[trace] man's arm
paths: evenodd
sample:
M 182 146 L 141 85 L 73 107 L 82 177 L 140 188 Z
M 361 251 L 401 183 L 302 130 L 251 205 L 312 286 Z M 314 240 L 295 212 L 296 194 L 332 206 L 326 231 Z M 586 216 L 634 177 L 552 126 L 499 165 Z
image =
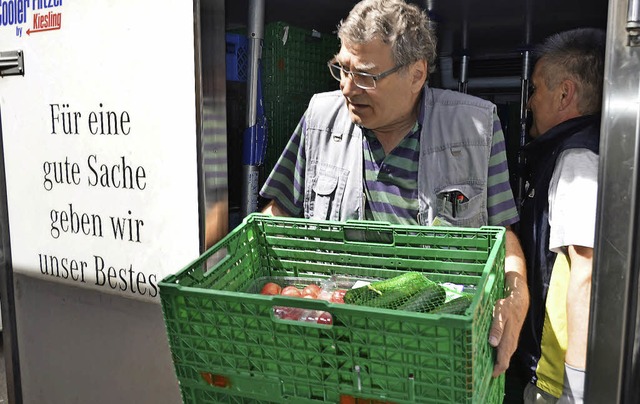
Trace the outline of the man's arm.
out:
M 586 365 L 586 356 L 590 307 L 591 283 L 593 252 L 593 248 L 578 246 L 569 246 L 568 250 L 570 261 L 570 275 L 567 293 L 567 326 L 568 342 L 565 360 L 567 364 L 575 368 L 581 369 L 585 369 Z
M 567 292 L 567 350 L 565 356 L 565 368 L 562 395 L 557 404 L 582 403 L 584 398 L 584 388 L 589 317 L 590 312 L 591 279 L 593 259 L 593 248 L 574 245 L 569 245 L 567 249 L 570 261 L 570 274 Z
M 272 200 L 262 209 L 261 213 L 262 213 L 274 216 L 290 216 L 273 200 Z
M 205 213 L 205 249 L 209 248 L 222 239 L 228 232 L 228 200 L 225 192 L 224 197 L 210 206 Z
M 506 227 L 505 284 L 505 298 L 497 301 L 494 310 L 494 316 L 489 338 L 490 344 L 498 349 L 492 376 L 497 377 L 508 368 L 511 357 L 516 350 L 521 329 L 526 316 L 529 305 L 529 295 L 526 272 L 526 261 L 518 238 L 510 227 Z

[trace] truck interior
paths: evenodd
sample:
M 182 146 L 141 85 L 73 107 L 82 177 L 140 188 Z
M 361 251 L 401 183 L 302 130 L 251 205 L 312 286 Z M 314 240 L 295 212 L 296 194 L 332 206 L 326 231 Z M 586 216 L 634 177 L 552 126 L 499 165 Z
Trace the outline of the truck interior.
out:
M 517 150 L 528 141 L 526 104 L 533 61 L 531 49 L 552 33 L 581 27 L 601 28 L 607 31 L 607 55 L 603 101 L 599 188 L 599 209 L 597 225 L 588 364 L 590 370 L 585 391 L 591 402 L 637 402 L 640 389 L 633 381 L 638 377 L 639 339 L 637 232 L 637 154 L 638 121 L 639 3 L 635 0 L 562 0 L 485 1 L 469 0 L 425 0 L 412 2 L 424 8 L 433 20 L 438 38 L 438 63 L 428 82 L 431 86 L 461 91 L 493 101 L 497 106 L 506 139 L 512 186 L 517 197 L 521 185 Z M 224 8 L 224 34 L 253 35 L 256 44 L 261 44 L 260 62 L 262 66 L 261 86 L 267 125 L 265 157 L 258 166 L 258 189 L 270 171 L 313 92 L 337 89 L 336 83 L 316 78 L 329 76 L 324 64 L 338 49 L 336 42 L 332 51 L 329 42 L 315 67 L 307 65 L 304 69 L 318 69 L 318 76 L 308 75 L 307 79 L 315 83 L 311 86 L 282 84 L 288 90 L 278 91 L 269 88 L 278 70 L 293 77 L 301 68 L 287 70 L 288 59 L 277 46 L 294 40 L 294 33 L 299 31 L 306 50 L 321 41 L 335 40 L 335 30 L 340 19 L 346 16 L 356 1 L 309 0 L 304 2 L 289 0 L 216 2 L 210 0 L 201 2 L 203 27 Z M 247 88 L 250 79 L 242 83 L 227 80 L 225 84 L 228 150 L 241 150 L 243 130 L 256 122 L 251 99 L 257 90 Z M 238 155 L 230 152 L 228 156 L 229 184 L 243 184 L 242 188 L 228 188 L 230 227 L 250 210 L 246 166 Z M 206 54 L 207 35 L 202 35 L 203 59 Z M 620 316 L 608 315 L 614 309 Z M 225 51 L 230 52 L 228 42 Z
M 522 166 L 518 151 L 528 140 L 528 119 L 526 107 L 533 64 L 532 49 L 552 33 L 582 27 L 602 28 L 608 33 L 601 130 L 598 197 L 585 394 L 588 403 L 640 403 L 640 226 L 639 179 L 640 139 L 640 0 L 406 0 L 427 10 L 439 41 L 436 70 L 429 78 L 429 86 L 465 92 L 496 103 L 505 136 L 512 188 L 517 199 L 522 188 Z M 142 59 L 153 60 L 153 70 L 163 72 L 160 80 L 150 74 L 146 82 L 180 84 L 172 67 L 194 64 L 195 86 L 195 143 L 198 148 L 198 215 L 191 215 L 199 233 L 190 245 L 201 252 L 240 223 L 246 215 L 265 206 L 258 193 L 315 92 L 338 90 L 338 84 L 331 76 L 325 63 L 340 49 L 335 28 L 359 0 L 196 0 L 180 5 L 182 29 L 188 33 L 188 44 L 167 42 L 158 52 L 164 52 L 156 62 L 146 51 L 109 37 L 103 43 L 133 50 Z M 154 303 L 94 291 L 19 274 L 13 282 L 6 196 L 0 205 L 1 226 L 0 277 L 3 346 L 9 402 L 23 403 L 23 391 L 27 402 L 65 402 L 74 401 L 123 402 L 111 397 L 126 396 L 130 402 L 166 402 L 179 394 L 160 307 Z M 28 69 L 51 64 L 62 67 L 65 58 L 28 54 Z M 177 59 L 171 48 L 189 49 L 193 41 L 195 60 Z M 79 4 L 66 6 L 71 17 L 88 20 L 76 10 L 104 10 Z M 88 46 L 72 47 L 57 39 L 41 43 L 53 49 L 74 48 L 86 53 Z M 5 81 L 6 88 L 21 89 L 24 72 Z M 173 20 L 145 21 L 159 30 L 172 29 Z M 126 7 L 142 5 L 169 13 L 174 10 L 145 2 L 126 2 Z M 125 32 L 119 17 L 102 20 Z M 133 8 L 127 17 L 143 19 L 142 8 Z M 32 49 L 43 48 L 33 37 L 23 37 Z M 136 62 L 113 57 L 123 68 Z M 7 66 L 7 56 L 0 51 L 0 69 Z M 84 60 L 76 66 L 97 66 L 95 60 Z M 194 130 L 184 131 L 175 136 L 194 137 Z M 43 80 L 57 88 L 59 82 L 47 76 Z M 23 53 L 11 48 L 11 62 Z M 0 97 L 3 107 L 11 99 L 3 93 Z M 104 45 L 88 36 L 97 49 Z M 90 91 L 84 88 L 75 89 L 81 96 Z M 26 2 L 2 1 L 5 6 Z M 109 71 L 109 78 L 116 81 L 119 76 Z M 125 90 L 139 91 L 134 84 Z
M 526 142 L 525 113 L 522 105 L 528 94 L 528 80 L 534 63 L 530 52 L 534 46 L 553 33 L 580 27 L 592 27 L 606 29 L 608 3 L 602 0 L 585 2 L 576 0 L 557 2 L 546 0 L 527 0 L 515 2 L 504 0 L 485 2 L 470 0 L 442 1 L 412 1 L 426 10 L 433 21 L 438 39 L 438 61 L 435 72 L 429 77 L 429 84 L 434 87 L 463 91 L 493 101 L 497 106 L 507 141 L 510 169 L 514 190 L 518 185 L 517 155 L 519 146 Z M 271 55 L 272 42 L 278 39 L 283 40 L 283 34 L 274 29 L 284 26 L 308 35 L 299 52 L 304 53 L 304 46 L 315 53 L 313 39 L 326 42 L 329 37 L 335 39 L 336 27 L 358 1 L 311 1 L 279 0 L 264 2 L 260 20 L 264 26 L 262 84 L 268 125 L 266 157 L 260 173 L 261 183 L 270 170 L 303 111 L 305 104 L 314 92 L 310 89 L 325 90 L 337 89 L 336 82 L 326 81 L 308 86 L 309 91 L 285 87 L 288 82 L 318 79 L 313 74 L 303 75 L 288 66 L 287 53 Z M 245 127 L 246 83 L 226 81 L 228 138 L 229 150 L 242 147 L 238 142 Z M 225 2 L 225 32 L 245 35 L 259 2 L 241 1 Z M 279 106 L 289 103 L 295 104 L 285 114 L 268 110 L 276 100 L 269 90 L 269 57 L 277 57 L 282 72 L 287 71 L 292 80 L 281 79 L 283 84 L 273 82 L 278 91 L 289 91 L 289 100 L 286 94 L 277 94 Z M 233 176 L 242 173 L 239 155 L 228 154 L 230 183 L 238 183 L 242 180 L 234 181 Z M 241 211 L 241 194 L 239 189 L 229 192 L 231 212 Z M 315 74 L 329 76 L 323 64 L 306 67 Z M 204 16 L 215 5 L 205 0 L 202 4 Z M 321 49 L 327 60 L 332 56 L 332 48 L 325 46 Z M 333 52 L 338 52 L 338 41 Z

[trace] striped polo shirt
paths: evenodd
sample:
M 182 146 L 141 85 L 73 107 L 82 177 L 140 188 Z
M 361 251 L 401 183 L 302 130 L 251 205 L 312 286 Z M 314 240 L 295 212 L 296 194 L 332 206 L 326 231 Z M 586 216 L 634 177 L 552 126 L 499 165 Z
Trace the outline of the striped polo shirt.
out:
M 404 138 L 387 156 L 381 144 L 371 130 L 364 129 L 363 144 L 365 208 L 365 219 L 401 224 L 418 224 L 417 217 L 419 209 L 417 176 L 418 170 L 419 152 L 420 125 L 417 121 L 412 129 Z
M 421 126 L 417 121 L 413 128 L 394 150 L 385 155 L 381 145 L 370 130 L 363 128 L 364 189 L 366 199 L 365 218 L 385 221 L 396 224 L 417 224 L 418 203 L 417 184 Z M 298 217 L 303 216 L 304 187 L 306 160 L 304 134 L 306 130 L 304 115 L 259 194 L 265 198 L 274 200 L 289 216 Z M 493 137 L 489 165 L 487 202 L 489 225 L 508 226 L 518 221 L 518 215 L 510 186 L 504 137 L 498 116 L 494 112 Z

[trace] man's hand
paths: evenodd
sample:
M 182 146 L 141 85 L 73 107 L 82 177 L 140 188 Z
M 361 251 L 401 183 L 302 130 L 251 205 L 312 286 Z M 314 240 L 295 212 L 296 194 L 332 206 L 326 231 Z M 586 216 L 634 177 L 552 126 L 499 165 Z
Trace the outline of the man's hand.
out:
M 526 276 L 526 265 L 523 253 L 518 239 L 511 229 L 507 228 L 506 234 L 505 281 L 505 298 L 498 300 L 494 307 L 493 320 L 489 335 L 489 343 L 498 350 L 492 376 L 496 377 L 505 372 L 509 365 L 511 357 L 516 350 L 521 329 L 526 316 L 529 305 L 529 295 Z

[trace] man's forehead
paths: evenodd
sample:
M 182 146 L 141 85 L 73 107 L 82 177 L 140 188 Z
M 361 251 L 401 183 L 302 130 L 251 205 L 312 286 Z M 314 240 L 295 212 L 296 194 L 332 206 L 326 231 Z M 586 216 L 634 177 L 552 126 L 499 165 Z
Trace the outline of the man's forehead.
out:
M 361 70 L 370 69 L 376 67 L 376 63 L 370 60 L 365 60 L 364 58 L 360 58 L 358 55 L 354 55 L 350 53 L 344 52 L 340 52 L 335 57 L 336 61 L 342 65 L 357 66 L 357 68 Z
M 372 68 L 384 63 L 387 58 L 391 58 L 390 46 L 376 43 L 374 41 L 363 44 L 343 44 L 335 58 L 339 63 L 358 66 L 358 68 L 363 69 Z
M 532 80 L 537 80 L 541 77 L 544 66 L 544 62 L 541 60 L 540 60 L 535 64 L 534 69 L 532 75 Z
M 548 60 L 543 57 L 543 58 L 538 59 L 534 67 L 534 73 L 536 73 L 540 74 L 548 69 L 548 68 L 553 67 L 553 63 L 552 65 Z

